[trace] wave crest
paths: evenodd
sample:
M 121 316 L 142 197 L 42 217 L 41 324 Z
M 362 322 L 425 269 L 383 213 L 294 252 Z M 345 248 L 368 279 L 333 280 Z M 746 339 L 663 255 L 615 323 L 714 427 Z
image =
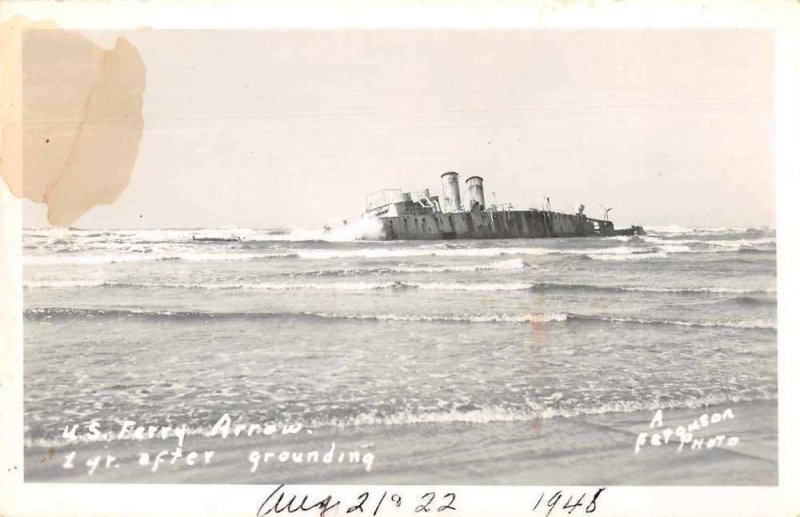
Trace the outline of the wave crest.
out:
M 475 425 L 496 423 L 527 422 L 542 419 L 571 418 L 610 414 L 646 412 L 645 419 L 649 420 L 655 410 L 701 409 L 733 403 L 768 401 L 777 400 L 775 395 L 770 388 L 762 388 L 749 395 L 730 395 L 715 393 L 666 400 L 652 397 L 644 400 L 621 399 L 602 402 L 592 406 L 565 407 L 560 404 L 554 407 L 535 400 L 527 400 L 525 405 L 507 406 L 495 404 L 479 405 L 472 404 L 458 405 L 448 410 L 424 411 L 405 409 L 388 414 L 375 410 L 366 410 L 350 416 L 319 416 L 303 419 L 304 425 L 310 429 L 415 425 L 446 424 L 471 424 Z M 162 440 L 161 437 L 136 437 L 130 434 L 120 438 L 118 433 L 108 432 L 95 437 L 88 434 L 79 435 L 74 441 L 65 439 L 60 435 L 49 438 L 25 436 L 24 443 L 25 448 L 40 447 L 59 447 L 71 444 L 98 441 L 107 443 L 113 441 L 139 441 Z M 185 430 L 186 436 L 210 436 L 211 426 L 192 426 Z M 272 422 L 278 429 L 288 427 L 294 423 Z M 238 419 L 234 424 L 245 423 Z
M 24 313 L 26 318 L 37 320 L 59 318 L 97 319 L 102 318 L 124 318 L 154 320 L 197 321 L 239 319 L 299 319 L 408 322 L 471 323 L 509 323 L 513 324 L 557 322 L 601 322 L 646 325 L 663 325 L 693 327 L 708 327 L 773 330 L 777 329 L 776 322 L 767 320 L 732 320 L 728 321 L 694 320 L 671 320 L 599 315 L 587 315 L 567 313 L 495 314 L 471 314 L 467 315 L 447 314 L 433 315 L 381 313 L 372 314 L 364 313 L 349 314 L 345 313 L 311 312 L 213 312 L 191 311 L 154 311 L 123 309 L 82 309 L 47 307 L 26 309 Z
M 339 282 L 335 281 L 325 282 L 238 282 L 192 283 L 109 282 L 101 280 L 50 280 L 26 282 L 25 287 L 29 289 L 111 288 L 179 289 L 232 290 L 275 290 L 279 291 L 308 290 L 357 291 L 383 289 L 412 289 L 442 291 L 479 291 L 488 292 L 533 290 L 538 291 L 574 291 L 631 292 L 669 294 L 733 294 L 737 295 L 758 294 L 774 294 L 776 289 L 749 289 L 726 287 L 671 287 L 546 283 L 512 282 L 428 282 L 394 281 L 377 282 L 363 281 Z M 319 274 L 311 274 L 308 276 L 319 276 Z

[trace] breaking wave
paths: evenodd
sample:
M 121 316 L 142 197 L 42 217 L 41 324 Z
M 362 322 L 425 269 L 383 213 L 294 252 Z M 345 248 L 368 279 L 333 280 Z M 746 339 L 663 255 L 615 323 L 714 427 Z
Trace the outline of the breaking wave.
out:
M 650 325 L 671 325 L 689 327 L 715 327 L 745 329 L 760 329 L 777 330 L 777 326 L 776 322 L 768 320 L 752 320 L 748 321 L 742 320 L 713 321 L 703 320 L 668 320 L 641 318 L 619 317 L 574 316 L 575 319 L 585 319 L 612 322 L 628 323 Z
M 555 406 L 528 399 L 524 405 L 472 404 L 457 405 L 453 408 L 425 411 L 405 408 L 388 414 L 384 411 L 366 410 L 350 415 L 299 415 L 305 427 L 311 429 L 441 424 L 482 424 L 520 422 L 527 422 L 540 419 L 571 418 L 586 416 L 625 413 L 647 412 L 644 418 L 649 420 L 655 410 L 704 409 L 725 404 L 776 400 L 776 395 L 770 388 L 759 388 L 746 395 L 714 393 L 680 398 L 649 397 L 643 400 L 613 400 L 590 406 L 565 406 L 560 399 Z M 24 443 L 25 448 L 40 447 L 59 447 L 76 443 L 164 440 L 160 437 L 135 436 L 131 433 L 121 436 L 116 432 L 104 432 L 95 436 L 88 434 L 77 435 L 74 440 L 67 440 L 60 432 L 49 438 L 25 436 Z M 211 425 L 186 427 L 185 435 L 191 437 L 211 436 Z M 290 427 L 297 422 L 269 422 L 277 429 Z M 238 417 L 232 425 L 244 424 L 249 425 L 257 421 L 257 416 L 252 423 Z M 230 435 L 228 439 L 236 441 L 236 436 Z
M 539 267 L 528 263 L 520 258 L 511 259 L 492 262 L 486 264 L 466 265 L 416 265 L 408 264 L 388 265 L 384 267 L 318 270 L 303 272 L 297 272 L 286 274 L 292 277 L 344 277 L 364 275 L 385 275 L 397 273 L 439 273 L 493 271 L 509 271 L 529 269 L 539 269 Z
M 696 409 L 733 402 L 744 402 L 766 400 L 776 400 L 774 395 L 765 392 L 752 396 L 742 396 L 708 395 L 675 400 L 616 400 L 589 407 L 548 407 L 533 401 L 528 401 L 528 408 L 511 408 L 495 405 L 483 407 L 470 405 L 466 408 L 424 413 L 406 411 L 388 415 L 373 413 L 363 413 L 347 418 L 335 418 L 311 421 L 313 427 L 335 426 L 339 427 L 362 426 L 455 423 L 484 424 L 498 422 L 524 422 L 538 419 L 569 418 L 590 415 L 599 415 L 613 413 L 630 413 L 644 411 L 649 413 L 661 409 Z
M 169 254 L 143 253 L 97 254 L 72 254 L 50 255 L 24 255 L 23 260 L 25 266 L 60 265 L 76 264 L 81 265 L 93 265 L 123 263 L 140 262 L 173 261 L 208 262 L 243 261 L 276 259 L 277 258 L 292 258 L 298 255 L 291 252 L 253 253 L 240 253 L 191 253 Z
M 592 260 L 611 261 L 634 261 L 656 259 L 662 259 L 667 258 L 668 254 L 667 252 L 650 252 L 644 253 L 611 255 L 591 253 L 583 254 L 582 256 Z
M 681 234 L 704 235 L 727 234 L 734 234 L 749 233 L 754 234 L 773 233 L 776 229 L 767 227 L 759 228 L 737 227 L 686 227 L 678 225 L 668 225 L 664 226 L 647 226 L 648 233 L 665 234 Z
M 333 228 L 305 229 L 301 228 L 287 229 L 266 229 L 231 227 L 174 229 L 114 229 L 92 230 L 54 228 L 24 229 L 24 238 L 42 240 L 52 243 L 70 243 L 79 240 L 90 242 L 105 242 L 111 239 L 123 239 L 127 242 L 142 244 L 187 243 L 198 245 L 216 245 L 220 242 L 193 241 L 193 237 L 219 239 L 237 239 L 241 242 L 302 242 L 306 241 L 351 242 L 366 239 L 375 239 L 379 237 L 381 227 L 380 222 L 373 218 L 362 217 L 347 224 Z
M 412 289 L 442 291 L 469 291 L 486 292 L 509 291 L 574 291 L 631 292 L 671 294 L 726 294 L 737 295 L 760 294 L 774 294 L 776 289 L 747 289 L 724 287 L 668 287 L 646 286 L 625 286 L 578 284 L 515 282 L 421 282 L 399 281 L 374 282 L 364 281 L 340 282 L 234 282 L 212 283 L 158 283 L 108 282 L 101 280 L 67 280 L 26 282 L 25 287 L 31 289 L 108 288 L 185 289 L 228 290 L 276 290 L 281 291 L 308 290 L 357 291 L 384 289 Z M 416 271 L 418 268 L 408 268 Z
M 593 289 L 636 292 L 653 293 L 686 294 L 772 294 L 776 293 L 776 289 L 746 289 L 722 287 L 665 287 L 643 286 L 612 286 L 608 287 L 592 286 L 576 285 L 575 288 L 584 288 Z
M 280 246 L 261 252 L 253 252 L 253 247 L 234 246 L 222 251 L 208 253 L 185 249 L 180 250 L 120 249 L 118 253 L 86 253 L 73 250 L 60 250 L 46 255 L 24 254 L 24 264 L 30 266 L 62 265 L 73 264 L 93 265 L 138 262 L 168 261 L 211 262 L 272 260 L 278 259 L 328 260 L 351 259 L 396 259 L 422 257 L 467 258 L 545 256 L 584 256 L 595 260 L 618 261 L 661 259 L 677 254 L 750 252 L 755 253 L 775 253 L 775 239 L 701 241 L 690 240 L 672 241 L 646 237 L 634 246 L 566 248 L 528 247 L 486 247 L 434 246 L 424 245 L 416 247 L 362 247 L 354 249 L 288 247 Z M 442 268 L 431 268 L 430 272 L 463 271 L 472 270 L 473 266 L 453 266 Z
M 194 321 L 242 319 L 255 320 L 305 319 L 324 320 L 341 320 L 408 322 L 479 323 L 536 323 L 580 321 L 623 323 L 646 325 L 660 325 L 694 327 L 718 327 L 725 328 L 777 330 L 775 321 L 763 320 L 740 321 L 672 320 L 562 313 L 526 314 L 483 314 L 461 315 L 448 314 L 434 315 L 402 314 L 356 314 L 317 312 L 214 312 L 192 311 L 152 311 L 125 309 L 79 309 L 54 307 L 25 309 L 24 316 L 29 319 L 38 320 L 73 318 L 84 319 L 123 318 L 153 320 Z

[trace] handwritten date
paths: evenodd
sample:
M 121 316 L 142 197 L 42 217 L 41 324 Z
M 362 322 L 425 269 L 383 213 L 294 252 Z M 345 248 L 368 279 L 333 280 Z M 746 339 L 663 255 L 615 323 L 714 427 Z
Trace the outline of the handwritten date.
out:
M 342 505 L 342 501 L 334 499 L 331 495 L 315 500 L 307 495 L 290 495 L 286 493 L 285 487 L 282 483 L 263 501 L 258 510 L 257 517 L 266 517 L 267 515 L 284 513 L 291 514 L 298 512 L 305 513 L 313 510 L 319 513 L 320 517 L 324 517 L 326 513 L 338 508 L 346 508 L 345 515 L 356 515 L 367 514 L 376 517 L 384 507 L 399 509 L 403 507 L 404 501 L 400 494 L 384 491 L 374 498 L 370 498 L 371 492 L 364 492 L 360 494 L 354 504 L 347 506 Z M 456 493 L 449 493 L 439 496 L 434 492 L 427 492 L 417 500 L 409 503 L 414 506 L 414 513 L 438 513 L 456 510 L 455 503 Z
M 585 492 L 578 495 L 565 494 L 560 490 L 550 494 L 543 492 L 533 507 L 534 512 L 544 513 L 545 517 L 549 517 L 554 510 L 558 509 L 567 514 L 570 515 L 578 508 L 582 507 L 587 514 L 595 512 L 599 497 L 606 488 L 599 488 L 589 500 L 589 492 Z M 563 506 L 558 505 L 563 502 Z

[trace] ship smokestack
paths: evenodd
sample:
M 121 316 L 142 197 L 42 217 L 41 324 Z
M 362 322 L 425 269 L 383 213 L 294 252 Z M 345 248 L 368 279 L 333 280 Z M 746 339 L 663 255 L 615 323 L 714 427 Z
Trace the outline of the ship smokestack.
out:
M 461 202 L 458 178 L 458 173 L 453 171 L 444 173 L 441 177 L 442 179 L 443 199 L 442 210 L 445 212 L 461 212 Z
M 477 204 L 479 210 L 485 210 L 485 201 L 483 185 L 483 178 L 479 176 L 472 176 L 466 180 L 470 202 L 469 207 L 469 211 L 472 211 Z

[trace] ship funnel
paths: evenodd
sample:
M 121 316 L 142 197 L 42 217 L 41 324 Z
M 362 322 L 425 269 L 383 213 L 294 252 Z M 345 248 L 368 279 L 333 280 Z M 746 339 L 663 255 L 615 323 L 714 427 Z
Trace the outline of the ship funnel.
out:
M 461 212 L 461 202 L 458 178 L 458 173 L 452 171 L 444 173 L 441 177 L 442 179 L 443 199 L 442 210 L 445 212 Z
M 485 201 L 483 185 L 483 178 L 479 176 L 473 176 L 465 180 L 468 188 L 468 193 L 470 201 L 468 209 L 471 211 L 477 206 L 479 210 L 485 210 Z

